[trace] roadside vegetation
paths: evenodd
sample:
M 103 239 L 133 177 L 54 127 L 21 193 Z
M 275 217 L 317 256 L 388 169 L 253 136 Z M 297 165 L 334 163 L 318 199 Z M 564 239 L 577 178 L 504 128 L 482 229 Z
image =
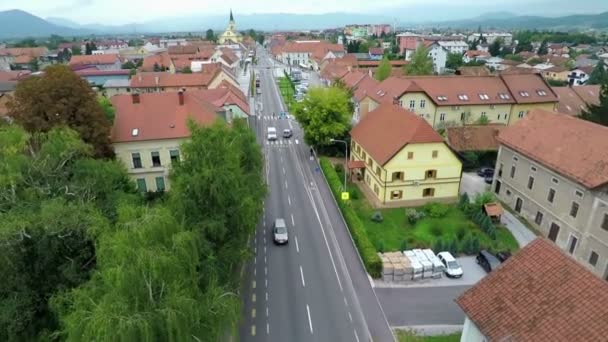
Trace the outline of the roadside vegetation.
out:
M 295 90 L 295 86 L 286 74 L 286 76 L 278 78 L 279 82 L 278 84 L 279 90 L 288 109 L 291 113 L 293 107 L 296 102 L 294 98 Z
M 408 330 L 396 330 L 395 333 L 398 342 L 460 342 L 461 334 L 460 332 L 445 335 L 427 336 L 421 336 L 417 335 L 413 332 Z

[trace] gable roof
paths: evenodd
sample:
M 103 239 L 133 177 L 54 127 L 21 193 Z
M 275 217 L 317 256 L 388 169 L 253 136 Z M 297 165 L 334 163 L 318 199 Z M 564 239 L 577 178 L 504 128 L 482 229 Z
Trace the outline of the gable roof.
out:
M 352 89 L 353 88 L 357 86 L 357 85 L 367 74 L 363 72 L 359 71 L 351 71 L 346 74 L 346 75 L 342 77 L 342 80 L 347 87 Z
M 169 68 L 173 64 L 171 58 L 167 52 L 163 52 L 161 53 L 145 57 L 141 68 L 142 71 L 150 72 L 154 71 L 154 66 L 155 64 L 160 67 L 164 67 Z
M 414 81 L 431 99 L 436 104 L 442 106 L 448 105 L 455 106 L 485 104 L 509 104 L 515 102 L 508 89 L 499 77 L 491 76 L 431 76 L 429 77 L 408 77 L 407 79 Z
M 205 72 L 186 74 L 172 74 L 164 72 L 139 72 L 131 78 L 131 88 L 145 88 L 168 87 L 207 87 L 222 69 L 217 67 L 211 67 L 209 66 Z
M 586 104 L 571 87 L 551 87 L 557 96 L 559 101 L 557 106 L 556 111 L 561 113 L 568 114 L 574 116 L 578 116 L 585 107 L 586 109 Z
M 222 111 L 217 107 L 197 96 L 195 92 L 183 92 L 184 104 L 179 106 L 179 92 L 146 93 L 138 94 L 115 95 L 110 100 L 116 111 L 112 133 L 112 142 L 116 143 L 125 142 L 182 138 L 189 137 L 190 133 L 187 127 L 187 119 L 190 117 L 200 124 L 211 124 L 219 117 L 217 113 Z M 133 103 L 133 96 L 139 96 L 139 103 Z M 139 133 L 134 137 L 132 133 L 135 128 Z
M 48 49 L 45 47 L 33 47 L 31 48 L 8 48 L 0 49 L 0 55 L 4 55 L 19 56 L 26 55 L 28 56 L 37 58 L 42 56 L 48 52 Z
M 361 80 L 358 84 L 356 89 L 354 93 L 354 97 L 357 102 L 359 102 L 365 98 L 369 93 L 373 91 L 373 89 L 377 87 L 380 82 L 366 74 Z
M 506 127 L 503 125 L 487 124 L 489 125 L 472 126 L 450 127 L 446 128 L 447 140 L 448 145 L 457 152 L 472 151 L 498 151 L 499 144 L 497 137 L 501 130 Z
M 537 238 L 480 281 L 457 298 L 456 302 L 469 318 L 489 341 L 604 341 L 608 335 L 608 282 L 603 281 L 563 252 L 553 243 L 543 238 Z
M 442 143 L 443 139 L 426 121 L 414 113 L 392 104 L 381 104 L 374 110 L 368 113 L 350 132 L 352 139 L 362 146 L 365 151 L 377 162 L 381 165 L 385 165 L 388 162 L 401 150 L 408 144 L 427 143 Z
M 574 92 L 588 105 L 597 105 L 600 103 L 600 99 L 601 85 L 582 85 L 573 87 Z
M 213 89 L 197 90 L 193 92 L 194 96 L 202 99 L 210 103 L 219 108 L 230 105 L 236 105 L 245 113 L 249 114 L 249 106 L 246 98 L 241 90 L 224 81 L 218 88 Z
M 345 76 L 349 71 L 349 67 L 342 65 L 334 63 L 329 63 L 321 72 L 320 74 L 321 78 L 328 80 L 334 80 L 339 79 Z
M 70 66 L 95 65 L 104 65 L 113 64 L 120 61 L 118 54 L 103 54 L 101 55 L 80 55 L 72 56 L 69 63 Z
M 499 76 L 504 82 L 510 91 L 514 99 L 519 103 L 536 103 L 557 102 L 558 100 L 556 94 L 551 89 L 540 74 L 505 75 L 504 74 Z
M 384 49 L 380 47 L 372 47 L 374 48 L 369 48 L 369 54 L 372 55 L 383 55 L 384 53 Z
M 600 125 L 576 118 L 566 114 L 537 109 L 527 114 L 524 118 L 512 126 L 507 127 L 499 134 L 498 139 L 500 143 L 583 185 L 587 188 L 592 189 L 608 183 L 608 132 L 608 128 Z
M 411 81 L 400 77 L 391 76 L 378 84 L 371 92 L 366 94 L 371 98 L 378 103 L 388 103 L 392 104 L 395 99 L 399 97 L 407 91 L 422 91 L 418 85 Z
M 168 52 L 170 55 L 191 54 L 196 54 L 198 51 L 198 46 L 190 45 L 177 45 L 173 46 L 169 46 L 168 48 Z

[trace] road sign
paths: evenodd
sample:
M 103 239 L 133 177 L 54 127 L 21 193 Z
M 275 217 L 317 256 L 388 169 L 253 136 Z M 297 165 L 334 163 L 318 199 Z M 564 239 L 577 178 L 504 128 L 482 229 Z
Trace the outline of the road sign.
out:
M 349 192 L 342 192 L 341 194 L 341 198 L 344 202 L 345 201 L 349 200 L 349 194 L 350 196 Z

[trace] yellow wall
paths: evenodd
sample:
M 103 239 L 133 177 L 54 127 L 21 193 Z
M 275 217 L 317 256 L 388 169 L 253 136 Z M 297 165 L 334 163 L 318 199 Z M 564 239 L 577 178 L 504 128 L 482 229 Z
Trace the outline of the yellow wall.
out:
M 378 107 L 379 104 L 373 100 L 369 97 L 365 97 L 364 99 L 360 101 L 360 107 L 359 111 L 360 119 L 363 119 L 366 114 Z
M 570 72 L 566 70 L 566 71 L 559 72 L 547 71 L 543 71 L 543 74 L 546 79 L 549 79 L 561 81 L 568 81 L 568 76 Z
M 234 86 L 238 88 L 239 84 L 238 83 L 234 81 L 234 79 L 230 77 L 223 72 L 220 72 L 210 83 L 208 86 L 208 89 L 214 89 L 218 87 L 221 82 L 225 80 Z
M 185 139 L 168 139 L 166 140 L 158 140 L 138 142 L 126 142 L 113 144 L 117 159 L 123 162 L 127 169 L 128 173 L 135 182 L 140 178 L 145 178 L 148 191 L 157 191 L 155 177 L 164 177 L 165 187 L 168 191 L 170 187 L 168 178 L 169 170 L 171 166 L 170 150 L 179 150 L 180 145 Z M 137 169 L 133 168 L 132 153 L 139 153 L 142 161 L 142 168 Z M 152 167 L 152 161 L 151 152 L 158 151 L 161 159 L 161 167 Z M 180 158 L 184 157 L 180 153 Z
M 364 160 L 366 164 L 365 176 L 363 181 L 378 198 L 383 203 L 405 202 L 409 201 L 418 203 L 453 199 L 457 197 L 459 193 L 462 166 L 460 161 L 450 149 L 443 143 L 414 144 L 407 145 L 387 163 L 383 167 L 372 159 L 370 164 L 370 155 L 355 142 L 351 151 L 351 160 Z M 393 172 L 404 172 L 404 180 L 392 180 Z M 435 194 L 431 197 L 423 197 L 424 188 L 433 188 Z M 436 179 L 425 179 L 427 170 L 436 170 Z M 402 197 L 397 199 L 391 199 L 391 191 L 402 191 Z M 408 152 L 413 152 L 413 159 L 408 159 Z M 433 151 L 437 151 L 437 157 L 433 159 Z M 378 166 L 380 170 L 380 177 L 376 173 Z
M 555 107 L 556 103 L 531 103 L 529 104 L 516 104 L 512 106 L 510 115 L 509 116 L 509 121 L 508 125 L 513 125 L 521 119 L 519 116 L 522 111 L 524 116 L 530 111 L 534 109 L 543 109 L 553 111 Z
M 432 127 L 436 109 L 436 107 L 432 100 L 424 93 L 418 92 L 412 93 L 406 93 L 400 98 L 400 102 L 403 108 L 410 110 L 413 110 L 416 114 L 421 115 Z M 410 101 L 415 101 L 415 105 L 413 109 L 410 106 Z M 425 101 L 423 108 L 421 105 L 421 101 Z

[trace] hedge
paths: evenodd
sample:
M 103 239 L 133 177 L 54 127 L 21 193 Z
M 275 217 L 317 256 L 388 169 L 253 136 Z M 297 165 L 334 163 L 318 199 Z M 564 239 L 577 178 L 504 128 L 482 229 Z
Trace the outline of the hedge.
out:
M 353 239 L 368 273 L 374 278 L 380 278 L 382 271 L 382 262 L 380 258 L 377 254 L 375 248 L 369 239 L 363 224 L 352 207 L 347 203 L 341 200 L 341 196 L 342 182 L 329 161 L 325 158 L 320 158 L 320 165 L 324 173 L 328 183 L 341 211 Z

